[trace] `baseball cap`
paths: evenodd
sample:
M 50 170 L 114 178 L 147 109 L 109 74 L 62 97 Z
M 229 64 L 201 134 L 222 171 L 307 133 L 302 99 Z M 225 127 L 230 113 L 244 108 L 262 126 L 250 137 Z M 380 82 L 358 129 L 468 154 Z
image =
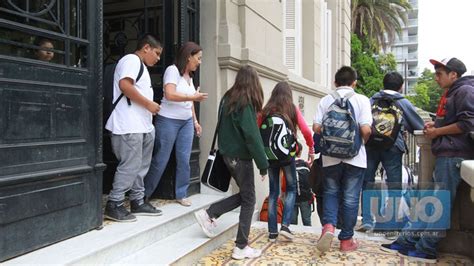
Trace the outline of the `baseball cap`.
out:
M 436 65 L 441 65 L 447 68 L 452 71 L 456 72 L 460 76 L 466 72 L 466 68 L 463 62 L 458 59 L 454 57 L 450 58 L 446 58 L 442 60 L 438 61 L 440 60 L 431 59 L 429 60 L 431 64 Z

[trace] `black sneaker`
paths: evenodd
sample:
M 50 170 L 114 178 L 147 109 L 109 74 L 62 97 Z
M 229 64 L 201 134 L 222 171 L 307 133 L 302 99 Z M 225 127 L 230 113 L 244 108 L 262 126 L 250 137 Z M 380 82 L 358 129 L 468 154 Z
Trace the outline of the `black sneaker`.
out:
M 132 214 L 144 216 L 158 216 L 162 215 L 162 211 L 157 209 L 148 202 L 141 200 L 134 200 L 130 202 L 131 208 L 131 210 Z
M 115 221 L 120 222 L 133 222 L 137 220 L 135 216 L 128 211 L 125 207 L 123 201 L 109 201 L 111 200 L 107 201 L 104 214 L 105 218 Z
M 269 236 L 269 242 L 276 242 L 278 235 L 278 233 L 270 233 Z
M 293 234 L 287 226 L 282 225 L 280 230 L 280 234 L 287 240 L 292 240 L 294 239 L 294 235 Z

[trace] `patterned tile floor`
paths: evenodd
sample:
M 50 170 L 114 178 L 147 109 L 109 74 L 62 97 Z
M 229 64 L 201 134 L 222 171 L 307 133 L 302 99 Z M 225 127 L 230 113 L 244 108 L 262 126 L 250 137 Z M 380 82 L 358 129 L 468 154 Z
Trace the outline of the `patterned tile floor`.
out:
M 253 227 L 249 238 L 251 246 L 263 250 L 263 255 L 259 258 L 236 261 L 231 259 L 231 255 L 234 245 L 233 240 L 230 240 L 223 245 L 212 252 L 207 256 L 200 259 L 195 265 L 317 265 L 422 265 L 429 265 L 426 264 L 410 262 L 405 258 L 383 252 L 379 248 L 380 244 L 385 242 L 369 240 L 358 240 L 361 247 L 356 251 L 347 253 L 339 252 L 339 241 L 335 240 L 332 244 L 331 251 L 324 254 L 319 254 L 314 247 L 320 234 L 305 232 L 295 232 L 296 237 L 293 242 L 287 242 L 279 241 L 272 243 L 268 241 L 267 232 L 266 228 L 257 228 Z M 467 258 L 450 254 L 448 255 L 441 255 L 437 265 L 473 265 L 473 262 Z

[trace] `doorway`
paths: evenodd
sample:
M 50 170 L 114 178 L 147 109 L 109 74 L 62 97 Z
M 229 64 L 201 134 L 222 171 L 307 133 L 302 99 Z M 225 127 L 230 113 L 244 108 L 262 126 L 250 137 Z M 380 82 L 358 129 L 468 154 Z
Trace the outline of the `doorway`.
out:
M 193 41 L 199 43 L 199 0 L 181 0 L 177 1 L 165 0 L 132 0 L 128 1 L 116 0 L 104 0 L 103 25 L 104 29 L 103 42 L 103 65 L 116 63 L 122 56 L 133 52 L 136 47 L 136 42 L 143 33 L 152 33 L 159 38 L 163 46 L 163 54 L 160 61 L 157 65 L 148 68 L 151 76 L 154 93 L 154 100 L 159 103 L 163 95 L 162 86 L 162 76 L 166 67 L 172 64 L 178 48 L 186 41 Z M 153 197 L 168 199 L 175 199 L 175 170 L 176 164 L 173 151 L 166 169 Z M 108 168 L 104 171 L 103 186 L 103 192 L 107 194 L 111 189 L 113 178 L 117 165 L 117 161 L 111 149 L 109 133 L 104 130 L 103 139 L 103 159 Z M 193 142 L 193 146 L 190 163 L 191 167 L 191 181 L 188 191 L 188 195 L 200 193 L 199 168 L 199 141 L 196 137 Z M 194 83 L 197 87 L 199 83 L 199 73 L 196 73 Z M 196 105 L 196 111 L 199 116 L 199 105 Z

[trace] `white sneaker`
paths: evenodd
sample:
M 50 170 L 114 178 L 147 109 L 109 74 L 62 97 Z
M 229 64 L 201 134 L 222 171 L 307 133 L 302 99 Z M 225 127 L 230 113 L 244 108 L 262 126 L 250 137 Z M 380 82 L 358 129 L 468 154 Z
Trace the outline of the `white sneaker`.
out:
M 204 209 L 202 209 L 195 212 L 194 211 L 194 215 L 198 223 L 201 227 L 203 231 L 209 238 L 213 238 L 216 234 L 214 230 L 217 225 L 214 219 L 211 219 L 207 213 Z
M 251 259 L 254 258 L 260 257 L 262 253 L 262 250 L 258 249 L 251 248 L 251 247 L 247 245 L 245 248 L 241 249 L 237 247 L 234 247 L 232 255 L 233 260 L 234 259 L 239 260 L 247 258 Z

